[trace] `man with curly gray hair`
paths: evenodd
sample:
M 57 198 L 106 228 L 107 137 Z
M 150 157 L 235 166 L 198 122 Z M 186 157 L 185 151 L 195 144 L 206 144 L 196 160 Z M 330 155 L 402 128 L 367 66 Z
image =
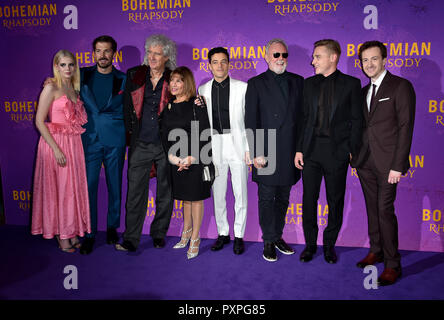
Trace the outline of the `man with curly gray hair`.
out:
M 135 251 L 139 244 L 147 209 L 149 186 L 149 178 L 157 175 L 156 212 L 150 228 L 150 235 L 153 239 L 154 247 L 161 248 L 165 246 L 165 237 L 169 226 L 173 207 L 173 202 L 170 178 L 168 171 L 168 162 L 160 140 L 158 116 L 171 98 L 168 87 L 171 72 L 176 66 L 176 44 L 166 36 L 157 34 L 146 39 L 145 46 L 146 51 L 143 65 L 130 68 L 127 72 L 127 81 L 124 94 L 124 118 L 127 135 L 130 139 L 128 158 L 128 183 L 126 207 L 126 229 L 123 236 L 123 243 L 115 245 L 117 250 L 126 251 Z
M 163 51 L 163 55 L 168 58 L 167 62 L 165 63 L 165 67 L 173 71 L 176 67 L 176 44 L 170 39 L 163 35 L 159 34 L 157 35 L 153 35 L 147 38 L 145 42 L 145 51 L 146 53 L 144 59 L 143 65 L 149 66 L 148 54 L 150 47 L 161 46 Z

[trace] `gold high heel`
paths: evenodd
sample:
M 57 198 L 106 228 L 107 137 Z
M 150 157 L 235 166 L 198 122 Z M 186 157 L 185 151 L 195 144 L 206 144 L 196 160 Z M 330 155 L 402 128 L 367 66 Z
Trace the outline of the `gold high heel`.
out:
M 190 240 L 190 246 L 188 251 L 187 252 L 187 258 L 190 259 L 195 258 L 198 254 L 199 252 L 200 238 L 194 240 Z M 199 242 L 198 246 L 194 246 L 194 243 L 197 242 L 198 242 L 199 240 Z M 195 252 L 190 252 L 194 250 L 192 249 L 197 249 L 197 251 Z
M 192 229 L 191 227 L 189 230 L 185 231 L 182 232 L 181 240 L 172 248 L 177 249 L 183 248 L 187 246 L 188 242 L 191 238 L 191 234 L 189 237 L 185 237 L 186 234 L 191 233 Z

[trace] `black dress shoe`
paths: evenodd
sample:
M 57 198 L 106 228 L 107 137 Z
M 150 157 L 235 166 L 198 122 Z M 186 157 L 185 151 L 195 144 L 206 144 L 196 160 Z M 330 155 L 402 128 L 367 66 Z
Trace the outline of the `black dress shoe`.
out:
M 300 261 L 303 262 L 308 262 L 312 260 L 315 253 L 316 253 L 317 249 L 317 247 L 315 246 L 306 246 L 302 252 L 300 256 Z
M 155 248 L 163 248 L 165 246 L 165 242 L 164 238 L 153 238 L 153 244 Z
M 334 246 L 324 246 L 324 257 L 326 261 L 327 262 L 331 264 L 335 264 L 337 261 L 337 257 L 336 253 L 334 249 Z
M 286 243 L 282 238 L 280 239 L 274 243 L 275 247 L 282 253 L 286 255 L 291 255 L 295 253 L 293 249 L 286 244 Z
M 229 243 L 230 241 L 230 236 L 227 236 L 219 235 L 215 243 L 212 245 L 211 250 L 214 251 L 218 251 L 222 249 L 224 245 Z
M 117 232 L 115 228 L 108 228 L 107 231 L 107 244 L 116 244 L 118 242 L 119 238 Z
M 129 241 L 128 240 L 124 240 L 122 243 L 122 244 L 117 243 L 115 246 L 116 250 L 120 251 L 124 251 L 135 252 L 137 248 Z
M 244 247 L 244 243 L 242 238 L 239 238 L 235 237 L 234 241 L 233 250 L 235 254 L 239 255 L 243 253 L 245 248 Z
M 266 261 L 273 262 L 277 261 L 277 258 L 275 244 L 272 242 L 265 242 L 264 244 L 263 257 Z
M 80 249 L 80 253 L 85 255 L 90 254 L 93 250 L 93 246 L 95 242 L 95 238 L 85 238 L 81 245 Z

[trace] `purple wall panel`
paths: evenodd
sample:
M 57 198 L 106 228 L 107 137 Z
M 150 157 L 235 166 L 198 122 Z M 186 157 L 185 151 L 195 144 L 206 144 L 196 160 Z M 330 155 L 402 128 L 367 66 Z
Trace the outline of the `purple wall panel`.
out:
M 231 55 L 231 76 L 245 81 L 267 69 L 261 53 L 268 40 L 277 37 L 285 39 L 289 46 L 289 70 L 307 77 L 314 73 L 310 65 L 313 42 L 322 38 L 335 38 L 341 43 L 342 51 L 339 70 L 360 78 L 363 85 L 368 81 L 357 65 L 356 46 L 367 40 L 377 39 L 386 43 L 389 49 L 388 70 L 409 79 L 414 85 L 417 96 L 417 106 L 414 138 L 411 152 L 412 168 L 399 184 L 396 205 L 399 227 L 400 249 L 432 251 L 444 251 L 443 165 L 442 148 L 444 105 L 442 70 L 444 58 L 444 49 L 440 14 L 444 8 L 442 1 L 366 1 L 338 0 L 286 1 L 258 0 L 217 2 L 200 0 L 146 1 L 106 0 L 84 1 L 75 0 L 29 1 L 3 1 L 0 5 L 0 34 L 2 46 L 0 53 L 0 67 L 5 75 L 0 80 L 0 99 L 1 163 L 7 224 L 29 224 L 33 168 L 38 135 L 33 122 L 35 107 L 43 80 L 51 74 L 51 60 L 57 49 L 67 49 L 77 54 L 81 66 L 92 65 L 91 42 L 97 35 L 110 34 L 117 40 L 120 52 L 115 66 L 124 71 L 143 62 L 145 37 L 155 33 L 164 33 L 178 43 L 178 65 L 185 65 L 191 68 L 199 85 L 212 77 L 206 69 L 206 48 L 222 45 L 228 47 Z M 338 245 L 362 247 L 368 245 L 366 212 L 360 184 L 353 170 L 349 169 L 348 185 L 345 200 L 344 221 Z M 301 197 L 302 185 L 300 181 L 292 190 L 284 237 L 291 243 L 303 243 Z M 249 204 L 245 240 L 261 241 L 257 210 L 257 186 L 249 180 Z M 205 215 L 201 232 L 202 237 L 214 238 L 217 234 L 213 213 L 212 199 L 205 201 Z M 106 202 L 105 176 L 102 171 L 99 192 L 99 230 L 106 227 Z M 168 235 L 179 235 L 182 221 L 180 203 L 176 204 Z M 369 14 L 363 12 L 371 3 L 377 10 L 377 29 L 366 29 L 363 22 Z M 321 191 L 319 223 L 322 231 L 328 217 L 323 186 Z M 124 229 L 126 189 L 126 168 L 125 164 L 121 226 L 120 231 Z M 155 208 L 149 204 L 144 232 L 148 232 Z M 233 221 L 233 197 L 230 193 L 226 196 L 229 204 L 229 221 Z M 155 181 L 151 181 L 149 198 L 155 198 Z

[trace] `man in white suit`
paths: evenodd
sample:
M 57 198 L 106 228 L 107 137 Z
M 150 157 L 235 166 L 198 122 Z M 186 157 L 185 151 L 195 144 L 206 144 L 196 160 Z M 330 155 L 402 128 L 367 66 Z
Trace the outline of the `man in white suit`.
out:
M 213 162 L 217 167 L 219 174 L 216 178 L 213 185 L 214 210 L 218 233 L 218 238 L 210 250 L 217 251 L 230 242 L 229 227 L 227 216 L 226 198 L 228 170 L 230 168 L 233 191 L 235 199 L 234 243 L 233 248 L 234 254 L 242 254 L 244 250 L 243 238 L 245 230 L 247 214 L 247 189 L 248 167 L 246 163 L 246 153 L 248 149 L 244 123 L 246 83 L 238 80 L 232 79 L 228 76 L 229 62 L 229 55 L 227 49 L 219 46 L 210 50 L 208 56 L 210 69 L 214 78 L 198 88 L 199 94 L 205 98 L 212 134 L 212 148 Z

